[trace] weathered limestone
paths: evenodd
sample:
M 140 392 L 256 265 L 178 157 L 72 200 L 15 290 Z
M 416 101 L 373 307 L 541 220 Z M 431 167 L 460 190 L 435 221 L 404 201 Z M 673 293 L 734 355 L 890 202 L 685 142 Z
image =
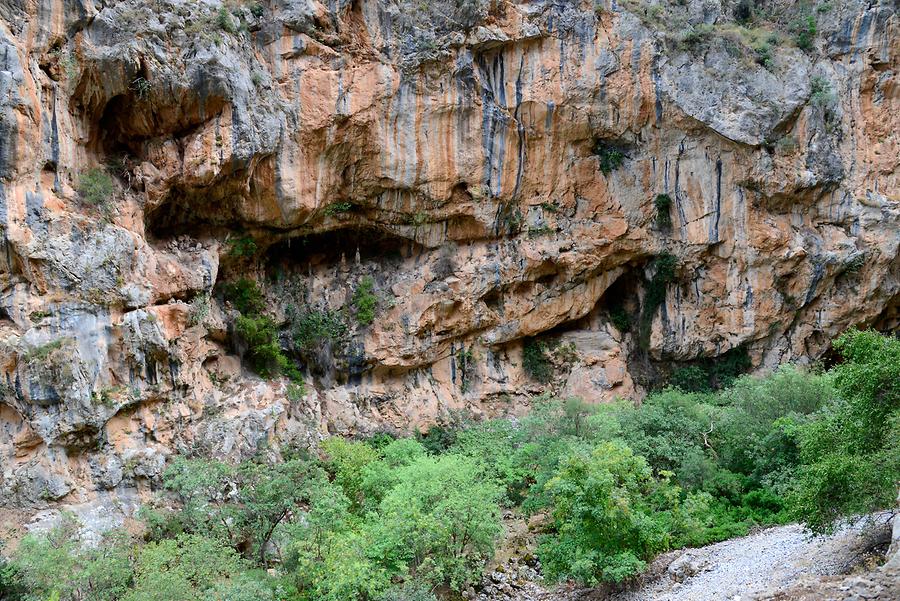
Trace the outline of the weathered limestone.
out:
M 0 7 L 0 213 L 6 261 L 0 261 L 0 364 L 6 386 L 0 404 L 0 502 L 18 506 L 93 503 L 97 494 L 128 497 L 153 485 L 171 454 L 199 452 L 235 458 L 328 434 L 423 427 L 463 409 L 479 416 L 523 412 L 529 396 L 546 391 L 599 401 L 639 396 L 669 365 L 746 348 L 756 370 L 820 357 L 836 334 L 853 325 L 895 328 L 900 320 L 900 90 L 900 28 L 894 2 L 842 2 L 819 14 L 814 48 L 799 50 L 782 31 L 768 61 L 757 60 L 731 16 L 733 2 L 644 3 L 634 2 L 490 2 L 471 15 L 456 15 L 456 2 L 430 2 L 425 13 L 408 10 L 401 0 L 236 2 L 167 0 L 106 3 L 59 0 Z M 241 365 L 228 328 L 234 311 L 222 301 L 217 284 L 245 275 L 260 281 L 272 317 L 286 324 L 293 306 L 336 311 L 349 308 L 358 283 L 371 276 L 380 303 L 372 326 L 351 326 L 339 358 L 326 354 L 310 372 L 303 396 L 282 380 L 263 381 Z M 653 318 L 643 350 L 637 320 L 655 256 L 677 256 L 677 278 Z M 540 385 L 523 370 L 523 346 L 531 338 L 551 343 L 552 382 Z M 93 205 L 78 195 L 78 181 L 101 164 L 112 175 L 113 197 Z M 670 196 L 670 230 L 657 225 L 655 196 Z M 612 308 L 628 310 L 635 326 L 623 333 L 611 321 Z M 603 152 L 621 152 L 621 164 L 604 172 Z M 244 238 L 254 243 L 247 257 L 233 251 Z M 698 42 L 679 31 L 706 32 Z

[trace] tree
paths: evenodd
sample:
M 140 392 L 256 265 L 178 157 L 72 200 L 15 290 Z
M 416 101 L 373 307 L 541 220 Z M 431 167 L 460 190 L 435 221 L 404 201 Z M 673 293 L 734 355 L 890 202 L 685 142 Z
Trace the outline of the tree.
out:
M 368 465 L 378 460 L 378 452 L 369 445 L 363 442 L 350 441 L 339 437 L 333 437 L 324 441 L 321 446 L 325 454 L 324 461 L 325 468 L 351 501 L 353 510 L 358 510 L 366 503 L 364 486 L 365 470 Z
M 385 497 L 380 506 L 381 519 L 373 528 L 376 545 L 373 551 L 385 565 L 395 565 L 399 562 L 409 566 L 410 572 L 425 583 L 446 584 L 456 591 L 480 580 L 485 562 L 492 556 L 495 542 L 501 531 L 499 504 L 501 487 L 479 480 L 478 465 L 470 459 L 453 454 L 439 457 L 424 457 L 398 470 L 397 483 Z
M 831 370 L 840 398 L 825 405 L 813 421 L 803 427 L 800 433 L 800 454 L 802 463 L 793 500 L 796 516 L 815 531 L 826 531 L 834 527 L 836 520 L 842 516 L 864 513 L 894 505 L 900 480 L 900 340 L 870 331 L 851 331 L 836 339 L 833 345 L 844 361 Z
M 29 593 L 23 598 L 43 601 L 49 598 L 54 598 L 60 601 L 117 601 L 127 591 L 132 579 L 132 551 L 134 543 L 126 533 L 115 531 L 108 533 L 96 547 L 84 547 L 79 540 L 77 523 L 67 518 L 62 524 L 45 535 L 28 535 L 22 541 L 15 555 L 15 566 L 24 588 Z
M 377 560 L 371 552 L 374 544 L 368 529 L 362 527 L 362 521 L 350 512 L 351 503 L 340 487 L 326 483 L 314 492 L 309 509 L 288 528 L 287 536 L 293 541 L 286 565 L 292 574 L 301 599 L 311 601 L 351 601 L 375 598 L 390 585 L 391 577 L 402 572 L 402 566 L 387 566 Z
M 201 536 L 182 534 L 175 538 L 149 543 L 140 550 L 136 563 L 134 588 L 123 597 L 123 601 L 194 601 L 198 599 L 213 601 L 208 595 L 217 588 L 228 585 L 232 578 L 236 578 L 249 567 L 239 556 L 236 551 L 219 541 Z
M 234 548 L 246 548 L 248 552 L 254 554 L 259 565 L 265 567 L 267 563 L 267 548 L 277 528 L 287 520 L 299 505 L 307 501 L 314 490 L 325 482 L 325 472 L 313 462 L 300 459 L 293 459 L 273 465 L 251 461 L 234 466 L 213 460 L 199 459 L 185 459 L 178 457 L 164 474 L 164 486 L 177 494 L 182 504 L 180 512 L 172 517 L 188 532 L 209 535 L 224 541 Z
M 592 586 L 605 581 L 620 582 L 642 571 L 651 557 L 668 547 L 669 537 L 662 511 L 669 510 L 677 491 L 655 480 L 648 463 L 621 442 L 601 443 L 589 456 L 574 454 L 565 459 L 556 475 L 546 484 L 551 497 L 552 533 L 542 538 L 538 552 L 546 576 L 552 580 L 573 579 Z

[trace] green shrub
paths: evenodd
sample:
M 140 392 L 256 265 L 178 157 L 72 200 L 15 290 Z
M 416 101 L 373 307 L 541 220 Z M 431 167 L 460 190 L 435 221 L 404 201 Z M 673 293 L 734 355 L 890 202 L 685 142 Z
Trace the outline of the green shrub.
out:
M 565 459 L 556 475 L 546 485 L 551 498 L 552 533 L 542 538 L 538 552 L 545 575 L 551 580 L 572 579 L 590 586 L 603 582 L 621 582 L 643 571 L 649 559 L 669 547 L 669 534 L 661 513 L 674 504 L 678 491 L 669 489 L 666 483 L 656 481 L 647 462 L 621 443 L 609 442 L 598 445 L 589 456 L 575 454 Z
M 28 591 L 25 584 L 21 570 L 18 565 L 2 556 L 0 556 L 0 597 L 6 601 L 25 601 Z
M 551 382 L 553 375 L 553 366 L 546 354 L 545 344 L 533 338 L 529 338 L 525 340 L 523 348 L 523 368 L 528 376 L 538 382 L 545 384 Z
M 811 88 L 810 100 L 814 106 L 822 108 L 827 108 L 833 103 L 835 99 L 830 82 L 825 78 L 821 76 L 815 76 L 811 79 L 810 90 Z
M 96 548 L 84 548 L 77 537 L 78 524 L 66 519 L 63 524 L 45 535 L 30 534 L 23 539 L 15 553 L 12 567 L 7 567 L 7 574 L 14 573 L 20 580 L 18 585 L 27 591 L 26 599 L 57 599 L 66 601 L 89 598 L 98 601 L 119 601 L 132 583 L 133 575 L 131 552 L 133 541 L 124 533 L 116 531 L 107 534 Z
M 147 100 L 149 97 L 152 90 L 152 84 L 143 77 L 138 77 L 132 81 L 129 87 L 135 94 L 139 100 Z
M 775 67 L 774 58 L 772 51 L 772 46 L 768 43 L 760 43 L 753 47 L 756 57 L 756 62 L 768 70 L 772 71 Z
M 377 296 L 373 293 L 374 287 L 374 279 L 370 276 L 366 276 L 360 282 L 355 291 L 352 299 L 352 303 L 356 310 L 356 319 L 360 326 L 365 326 L 369 325 L 374 321 L 375 313 L 378 302 Z
M 349 511 L 350 503 L 338 487 L 325 483 L 313 496 L 309 507 L 293 525 L 289 541 L 290 553 L 284 566 L 293 575 L 293 584 L 297 593 L 295 597 L 298 601 L 363 601 L 379 598 L 390 587 L 392 579 L 404 573 L 403 565 L 386 563 L 372 551 L 376 542 L 370 524 L 360 524 Z
M 78 191 L 80 196 L 87 204 L 102 208 L 106 207 L 113 197 L 115 190 L 113 179 L 104 169 L 98 168 L 93 168 L 80 174 L 78 186 Z
M 247 461 L 234 465 L 212 460 L 177 457 L 164 473 L 164 487 L 175 494 L 181 505 L 181 510 L 175 515 L 156 516 L 153 521 L 156 525 L 154 538 L 159 540 L 179 531 L 213 537 L 226 543 L 231 547 L 245 550 L 248 558 L 255 560 L 257 566 L 267 567 L 267 545 L 278 529 L 286 524 L 300 505 L 309 501 L 313 490 L 323 485 L 326 473 L 314 462 L 300 459 L 288 460 L 274 465 L 252 461 Z
M 613 171 L 619 168 L 622 164 L 625 158 L 625 154 L 620 149 L 616 148 L 601 140 L 595 143 L 592 153 L 599 157 L 600 168 L 604 175 L 608 175 Z
M 460 347 L 455 356 L 456 373 L 458 374 L 461 392 L 464 394 L 469 391 L 471 385 L 471 381 L 474 374 L 474 358 L 471 349 L 467 350 L 463 347 Z
M 353 210 L 354 206 L 352 202 L 339 202 L 328 205 L 325 209 L 325 214 L 328 216 L 334 216 L 340 214 L 347 213 Z
M 375 527 L 375 555 L 387 558 L 389 563 L 402 562 L 423 582 L 433 585 L 447 584 L 455 592 L 481 581 L 485 564 L 492 556 L 495 543 L 502 531 L 498 501 L 501 494 L 499 486 L 479 480 L 477 465 L 469 459 L 452 455 L 438 457 L 423 457 L 398 470 L 397 483 L 387 494 L 379 506 L 381 519 Z
M 303 383 L 303 375 L 295 364 L 285 353 L 281 345 L 278 326 L 272 317 L 263 314 L 265 303 L 261 290 L 253 280 L 242 278 L 236 282 L 225 284 L 223 288 L 224 298 L 232 303 L 241 314 L 234 320 L 234 333 L 239 344 L 245 347 L 245 356 L 254 372 L 266 379 L 283 375 L 300 385 Z
M 804 50 L 808 50 L 812 49 L 817 32 L 816 20 L 814 15 L 808 15 L 804 18 L 799 19 L 792 24 L 791 28 L 794 34 L 794 40 L 798 48 Z
M 277 337 L 277 327 L 273 319 L 267 316 L 251 317 L 240 315 L 235 322 L 235 332 L 238 337 L 247 346 L 247 356 L 250 364 L 254 371 L 264 377 L 270 377 L 278 373 L 278 358 L 281 352 Z
M 134 588 L 123 597 L 123 601 L 171 601 L 175 599 L 205 599 L 207 595 L 239 575 L 247 566 L 233 549 L 215 540 L 195 535 L 180 535 L 175 538 L 149 543 L 140 550 L 136 560 Z
M 231 15 L 226 6 L 221 6 L 217 14 L 217 22 L 220 28 L 227 33 L 232 34 L 236 34 L 239 30 L 239 26 L 235 23 L 235 18 Z
M 366 503 L 364 482 L 366 467 L 380 459 L 377 451 L 365 442 L 349 441 L 339 437 L 333 437 L 324 441 L 321 446 L 324 456 L 324 465 L 335 482 L 356 509 L 363 507 Z
M 71 338 L 63 337 L 48 342 L 30 349 L 24 354 L 23 359 L 26 363 L 41 363 L 45 362 L 58 350 L 65 344 L 72 340 Z
M 321 343 L 336 343 L 341 341 L 346 334 L 347 330 L 346 322 L 339 311 L 308 311 L 301 314 L 292 315 L 291 333 L 294 346 L 298 351 L 317 349 Z
M 230 248 L 228 254 L 233 257 L 239 258 L 246 257 L 252 257 L 257 253 L 258 247 L 254 239 L 250 236 L 243 236 L 229 241 Z
M 698 365 L 692 365 L 681 367 L 674 370 L 668 380 L 668 384 L 685 392 L 705 392 L 710 390 L 709 381 L 709 374 L 707 370 Z
M 711 39 L 715 31 L 713 25 L 704 23 L 700 23 L 681 33 L 678 39 L 678 45 L 687 50 L 694 50 L 708 43 Z
M 197 294 L 192 300 L 190 304 L 190 309 L 188 321 L 191 326 L 199 325 L 204 323 L 208 317 L 211 307 L 211 300 L 208 292 L 203 292 Z
M 265 310 L 266 306 L 262 292 L 254 280 L 246 278 L 242 278 L 234 282 L 223 285 L 223 293 L 225 300 L 231 302 L 238 311 L 245 315 L 251 316 L 260 314 Z
M 650 330 L 655 312 L 665 300 L 668 285 L 676 280 L 677 258 L 673 255 L 664 251 L 653 260 L 654 273 L 649 282 L 646 283 L 640 325 L 640 343 L 643 348 L 647 348 L 649 344 Z
M 416 432 L 416 438 L 425 448 L 429 453 L 438 454 L 443 453 L 455 443 L 457 435 L 457 431 L 455 428 L 441 425 L 434 425 L 425 432 Z
M 254 17 L 258 18 L 262 17 L 265 12 L 265 6 L 260 2 L 254 2 L 250 8 L 251 13 Z
M 672 201 L 671 197 L 667 194 L 658 194 L 654 200 L 654 206 L 656 210 L 656 224 L 659 230 L 666 231 L 672 228 L 672 222 L 670 212 Z
M 632 317 L 628 312 L 623 305 L 619 305 L 610 309 L 609 314 L 609 320 L 622 334 L 631 331 L 632 323 Z
M 668 380 L 667 384 L 686 392 L 707 392 L 727 388 L 734 382 L 737 377 L 751 368 L 752 364 L 747 350 L 744 346 L 730 350 L 717 357 L 699 359 L 694 365 L 683 366 L 674 370 Z

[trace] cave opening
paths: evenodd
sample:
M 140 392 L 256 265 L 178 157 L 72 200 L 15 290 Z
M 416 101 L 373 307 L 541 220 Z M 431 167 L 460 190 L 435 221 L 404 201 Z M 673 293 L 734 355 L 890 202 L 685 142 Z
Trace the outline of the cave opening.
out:
M 301 271 L 314 271 L 318 269 L 331 267 L 343 263 L 348 265 L 365 264 L 378 264 L 386 273 L 388 269 L 398 267 L 404 260 L 418 256 L 425 250 L 423 246 L 411 239 L 400 236 L 388 230 L 370 225 L 363 225 L 285 238 L 268 248 L 264 261 L 267 273 L 270 277 L 276 276 L 278 272 Z
M 626 266 L 625 271 L 603 293 L 597 303 L 594 311 L 601 313 L 607 322 L 612 324 L 622 335 L 637 330 L 641 310 L 640 291 L 644 284 L 643 271 L 643 266 L 639 265 Z

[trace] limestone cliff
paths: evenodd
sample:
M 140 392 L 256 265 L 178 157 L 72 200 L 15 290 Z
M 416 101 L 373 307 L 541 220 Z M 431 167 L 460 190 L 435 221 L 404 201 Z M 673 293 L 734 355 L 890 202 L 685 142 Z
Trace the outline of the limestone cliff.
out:
M 4 388 L 0 408 L 0 505 L 35 508 L 116 499 L 127 505 L 151 488 L 171 453 L 203 452 L 234 458 L 327 434 L 413 428 L 448 419 L 457 409 L 480 415 L 521 412 L 534 393 L 577 395 L 596 402 L 641 395 L 678 367 L 740 354 L 753 370 L 818 359 L 836 334 L 853 325 L 895 329 L 900 319 L 900 29 L 894 0 L 831 2 L 688 0 L 673 2 L 542 0 L 330 0 L 197 0 L 9 0 L 0 4 L 0 224 L 3 244 L 0 343 Z M 255 280 L 263 294 L 258 311 L 275 323 L 279 352 L 306 377 L 305 388 L 249 369 L 247 340 L 235 335 L 235 282 Z M 537 356 L 543 379 L 524 369 Z M 375 309 L 372 322 L 361 315 L 363 300 Z

